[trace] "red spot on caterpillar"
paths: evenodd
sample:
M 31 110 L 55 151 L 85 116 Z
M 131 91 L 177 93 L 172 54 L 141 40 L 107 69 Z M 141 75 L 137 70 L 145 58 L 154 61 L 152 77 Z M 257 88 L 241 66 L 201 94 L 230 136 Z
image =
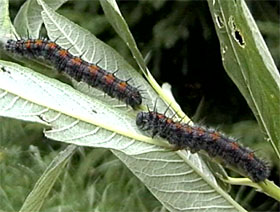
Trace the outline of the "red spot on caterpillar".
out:
M 232 149 L 235 150 L 236 150 L 240 147 L 239 146 L 237 142 L 231 142 L 230 144 Z
M 31 49 L 31 44 L 32 44 L 30 40 L 29 40 L 25 42 L 25 47 L 29 49 L 30 47 Z
M 204 131 L 202 128 L 197 128 L 196 131 L 200 137 L 201 136 L 204 135 L 205 132 Z
M 175 125 L 176 128 L 179 129 L 183 128 L 183 127 L 180 123 L 176 122 Z
M 81 65 L 82 61 L 82 59 L 78 57 L 73 57 L 75 58 L 71 59 L 73 65 Z
M 117 85 L 120 91 L 125 91 L 126 87 L 127 89 L 128 84 L 125 82 L 121 82 Z
M 167 118 L 166 123 L 169 124 L 173 123 L 173 120 L 169 118 Z M 164 117 L 163 116 L 163 118 L 164 118 Z
M 52 50 L 57 48 L 57 44 L 53 43 L 55 42 L 50 42 L 49 44 L 48 42 L 46 46 L 50 49 L 52 49 Z
M 36 40 L 35 44 L 39 46 L 41 46 L 43 43 L 43 41 L 39 39 L 37 40 Z
M 158 118 L 159 119 L 165 118 L 164 117 L 164 115 L 160 114 L 156 114 Z M 171 121 L 171 120 L 170 119 L 170 121 Z
M 69 54 L 67 50 L 63 49 L 59 50 L 59 56 L 62 56 L 60 57 L 66 58 L 68 55 Z
M 99 69 L 96 65 L 90 65 L 89 68 L 90 73 L 94 75 L 96 75 L 98 73 Z
M 254 158 L 254 154 L 255 153 L 251 152 L 248 154 L 248 158 L 249 160 L 253 160 Z
M 192 133 L 193 131 L 191 127 L 185 126 L 183 129 L 188 133 Z
M 115 77 L 111 74 L 108 74 L 104 76 L 105 79 L 107 84 L 111 84 L 115 81 Z
M 211 136 L 213 140 L 217 140 L 221 138 L 219 137 L 221 137 L 219 133 L 215 132 L 211 133 L 210 132 L 210 136 Z

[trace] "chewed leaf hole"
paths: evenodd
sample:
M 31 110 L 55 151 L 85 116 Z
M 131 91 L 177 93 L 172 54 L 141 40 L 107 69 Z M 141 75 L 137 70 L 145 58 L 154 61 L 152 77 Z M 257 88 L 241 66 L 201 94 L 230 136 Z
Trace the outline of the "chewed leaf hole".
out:
M 239 44 L 243 49 L 245 46 L 245 42 L 242 34 L 241 34 L 239 30 L 235 30 L 234 33 L 234 38 Z
M 235 23 L 234 17 L 232 16 L 230 16 L 229 19 L 229 25 L 231 29 L 233 38 L 234 38 L 237 43 L 243 48 L 245 47 L 245 42 L 244 38 L 242 34 L 238 28 Z
M 223 28 L 224 27 L 224 23 L 220 16 L 216 14 L 215 15 L 216 23 L 219 28 Z

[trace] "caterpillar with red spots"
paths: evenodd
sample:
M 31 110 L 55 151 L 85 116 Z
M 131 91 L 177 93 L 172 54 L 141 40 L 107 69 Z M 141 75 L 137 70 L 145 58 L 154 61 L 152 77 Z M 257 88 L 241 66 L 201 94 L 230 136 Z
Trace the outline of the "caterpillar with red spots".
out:
M 136 124 L 140 129 L 149 131 L 153 138 L 156 134 L 165 139 L 177 149 L 187 149 L 194 153 L 201 151 L 205 152 L 212 158 L 218 159 L 222 163 L 238 172 L 244 176 L 248 176 L 253 182 L 260 182 L 265 180 L 270 175 L 270 169 L 266 163 L 255 156 L 254 152 L 248 148 L 241 146 L 235 139 L 227 137 L 221 133 L 212 129 L 208 129 L 198 126 L 191 126 L 185 123 L 176 122 L 162 114 L 152 111 L 147 112 L 138 112 L 136 120 Z
M 142 97 L 140 92 L 138 88 L 134 87 L 128 83 L 128 79 L 127 82 L 116 77 L 114 73 L 111 73 L 103 69 L 96 64 L 90 63 L 85 61 L 79 57 L 72 55 L 68 50 L 61 47 L 53 41 L 46 39 L 23 39 L 13 40 L 11 39 L 6 42 L 5 48 L 7 51 L 23 56 L 31 58 L 40 58 L 48 62 L 54 66 L 59 72 L 63 72 L 73 78 L 77 81 L 82 81 L 88 84 L 101 90 L 110 96 L 118 99 L 124 102 L 134 108 L 141 105 L 142 101 Z

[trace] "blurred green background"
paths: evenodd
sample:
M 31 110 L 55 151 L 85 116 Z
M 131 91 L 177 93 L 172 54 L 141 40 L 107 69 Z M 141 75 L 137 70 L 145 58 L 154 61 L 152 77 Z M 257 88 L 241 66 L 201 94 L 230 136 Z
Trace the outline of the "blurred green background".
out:
M 239 137 L 245 145 L 257 150 L 257 154 L 269 161 L 273 169 L 270 179 L 279 185 L 279 168 L 270 145 L 265 141 L 262 133 L 258 128 L 256 121 L 246 102 L 236 87 L 224 71 L 221 60 L 219 43 L 208 7 L 207 1 L 194 1 L 140 0 L 138 1 L 117 1 L 121 11 L 129 26 L 140 50 L 146 59 L 147 65 L 155 78 L 161 84 L 166 81 L 171 84 L 174 96 L 185 112 L 196 121 L 208 126 L 217 127 L 232 136 Z M 164 211 L 161 205 L 138 180 L 110 151 L 102 149 L 80 148 L 71 161 L 55 186 L 42 210 L 45 211 L 100 211 Z M 65 148 L 63 144 L 43 138 L 42 127 L 35 124 L 0 118 L 0 171 L 1 176 L 0 203 L 0 211 L 12 211 L 20 208 L 25 198 L 47 166 L 59 151 Z M 94 0 L 78 0 L 66 2 L 57 12 L 90 31 L 100 39 L 113 47 L 132 65 L 138 70 L 137 66 L 128 49 L 107 21 L 99 2 Z M 265 40 L 278 68 L 280 67 L 280 21 L 279 17 L 280 5 L 279 1 L 246 1 Z M 234 186 L 230 192 L 246 209 L 257 211 L 276 211 L 279 206 L 275 201 L 262 194 L 255 192 L 249 188 Z M 24 1 L 18 0 L 11 0 L 10 5 L 10 12 L 13 19 Z M 234 177 L 234 172 L 229 174 Z

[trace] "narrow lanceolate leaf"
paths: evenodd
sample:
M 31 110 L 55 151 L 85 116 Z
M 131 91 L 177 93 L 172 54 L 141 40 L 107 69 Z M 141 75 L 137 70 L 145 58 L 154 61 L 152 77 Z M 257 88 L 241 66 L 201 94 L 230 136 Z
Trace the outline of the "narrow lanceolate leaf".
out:
M 21 7 L 15 18 L 14 23 L 15 28 L 16 28 L 19 35 L 28 38 L 26 37 L 38 38 L 39 36 L 42 23 L 43 23 L 41 15 L 41 7 L 38 5 L 37 0 L 27 0 Z M 68 1 L 69 0 L 46 0 L 46 2 L 49 6 L 55 10 L 59 8 L 62 4 Z
M 69 145 L 66 149 L 58 154 L 47 168 L 43 174 L 40 178 L 36 183 L 32 191 L 28 196 L 25 201 L 20 211 L 21 212 L 40 211 L 41 208 L 58 177 L 71 157 L 71 156 L 75 151 L 77 147 L 73 145 Z
M 0 7 L 0 58 L 1 60 L 2 51 L 3 41 L 4 43 L 7 39 L 7 37 L 11 36 L 11 35 L 14 31 L 14 27 L 12 26 L 11 21 L 9 17 L 9 1 L 7 0 L 1 0 Z
M 119 9 L 115 0 L 100 0 L 100 2 L 107 18 L 118 34 L 123 40 L 129 48 L 132 54 L 142 71 L 146 74 L 146 69 L 147 69 L 143 58 L 140 52 L 137 47 L 136 43 L 129 29 L 127 24 L 122 15 Z
M 208 0 L 208 2 L 212 16 L 220 42 L 222 58 L 225 69 L 244 97 L 254 114 L 258 122 L 278 156 L 280 159 L 280 117 L 279 113 L 280 97 L 280 76 L 266 45 L 251 14 L 244 0 L 229 0 L 225 1 L 219 0 Z

